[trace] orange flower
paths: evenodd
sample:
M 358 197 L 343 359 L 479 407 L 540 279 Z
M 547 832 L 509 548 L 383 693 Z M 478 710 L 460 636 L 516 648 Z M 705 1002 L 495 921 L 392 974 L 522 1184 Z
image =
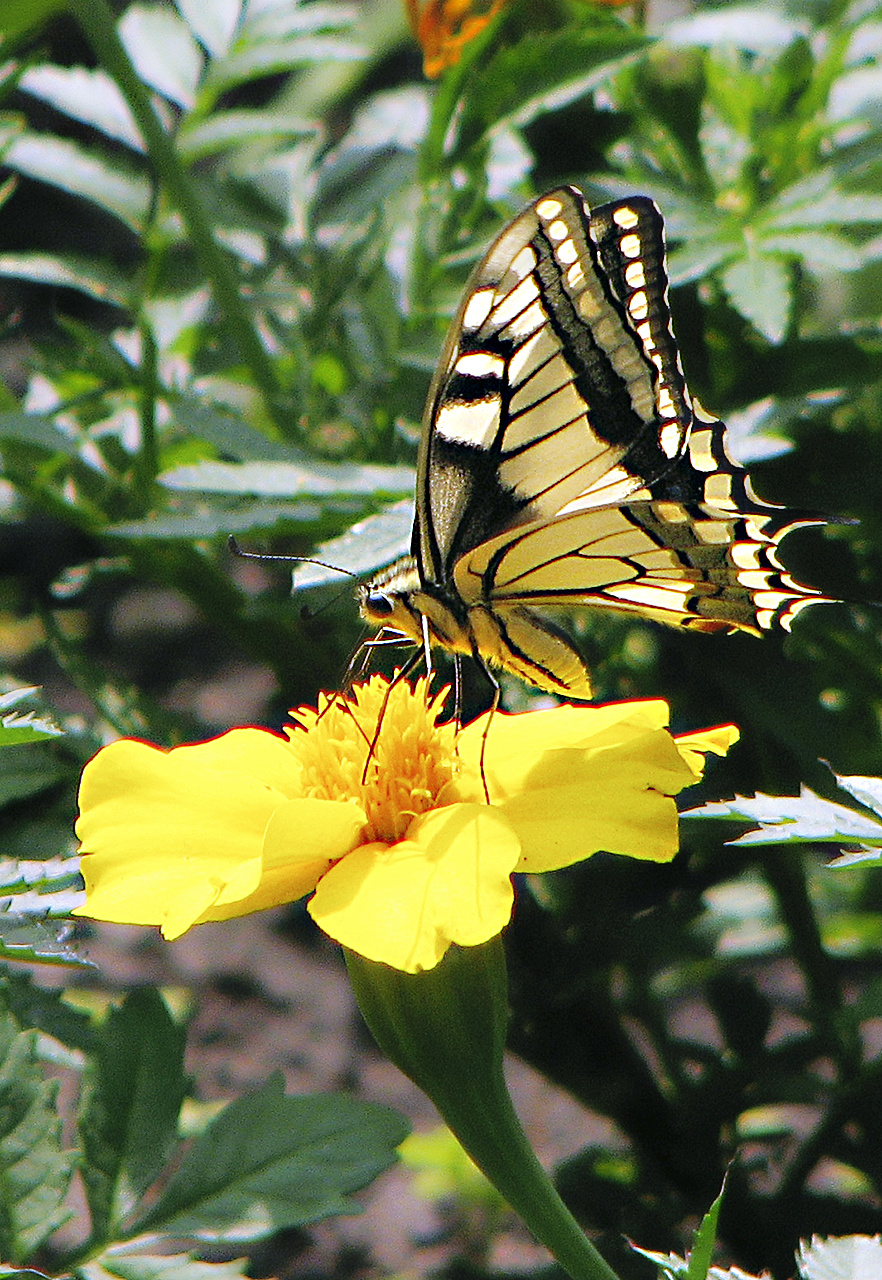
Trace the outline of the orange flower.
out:
M 420 0 L 406 0 L 408 16 L 414 33 L 423 50 L 425 76 L 435 79 L 446 69 L 459 61 L 464 46 L 481 32 L 501 8 L 506 0 L 425 0 L 420 8 Z M 482 12 L 471 12 L 480 7 Z

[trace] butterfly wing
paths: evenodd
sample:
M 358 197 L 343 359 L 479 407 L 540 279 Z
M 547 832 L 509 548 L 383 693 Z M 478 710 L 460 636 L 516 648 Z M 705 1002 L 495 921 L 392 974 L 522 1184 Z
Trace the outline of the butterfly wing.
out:
M 537 200 L 502 232 L 473 273 L 453 322 L 427 402 L 418 467 L 417 510 L 413 549 L 423 581 L 449 583 L 458 560 L 467 552 L 514 526 L 549 519 L 563 512 L 623 500 L 664 474 L 685 448 L 693 413 L 671 330 L 662 219 L 653 202 L 643 196 L 602 206 L 591 213 L 578 190 L 563 187 Z
M 724 423 L 702 416 L 693 427 L 686 452 L 650 490 L 641 490 L 627 503 L 582 510 L 507 532 L 462 556 L 455 568 L 455 587 L 469 609 L 480 602 L 499 614 L 528 605 L 591 605 L 637 613 L 665 623 L 708 631 L 741 629 L 759 634 L 777 624 L 788 629 L 800 609 L 827 598 L 793 580 L 776 559 L 776 544 L 794 528 L 823 522 L 814 518 L 798 518 L 755 497 L 744 469 L 726 455 Z

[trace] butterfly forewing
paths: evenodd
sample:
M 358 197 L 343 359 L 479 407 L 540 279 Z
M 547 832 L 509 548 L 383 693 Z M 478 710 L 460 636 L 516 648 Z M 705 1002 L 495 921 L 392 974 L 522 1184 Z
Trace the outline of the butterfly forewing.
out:
M 473 274 L 451 330 L 427 404 L 419 469 L 419 512 L 416 548 L 424 572 L 436 582 L 448 579 L 460 555 L 514 524 L 551 518 L 564 510 L 624 500 L 664 471 L 683 448 L 692 418 L 669 323 L 662 222 L 652 202 L 642 197 L 589 211 L 580 193 L 568 188 L 549 193 L 521 214 L 498 238 Z

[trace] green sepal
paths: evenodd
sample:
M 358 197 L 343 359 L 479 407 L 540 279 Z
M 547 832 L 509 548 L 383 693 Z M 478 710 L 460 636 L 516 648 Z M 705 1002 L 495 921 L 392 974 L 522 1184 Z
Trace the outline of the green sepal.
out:
M 506 966 L 501 940 L 498 936 L 483 944 L 466 948 L 452 946 L 436 968 L 411 975 L 347 950 L 344 955 L 359 1008 L 382 1051 L 429 1097 L 470 1157 L 574 1280 L 618 1280 L 613 1271 L 582 1232 L 539 1163 L 518 1120 L 503 1075 L 503 1055 L 508 1017 Z

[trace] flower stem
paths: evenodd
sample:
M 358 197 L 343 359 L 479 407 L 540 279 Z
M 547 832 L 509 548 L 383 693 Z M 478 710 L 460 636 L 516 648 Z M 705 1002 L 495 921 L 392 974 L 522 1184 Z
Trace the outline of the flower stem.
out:
M 451 947 L 443 961 L 432 970 L 411 975 L 346 951 L 346 961 L 358 1005 L 382 1051 L 429 1096 L 467 1153 L 573 1280 L 619 1280 L 567 1209 L 532 1150 L 513 1107 L 503 1074 L 503 1054 L 508 1013 L 505 959 L 499 936 L 477 947 Z

